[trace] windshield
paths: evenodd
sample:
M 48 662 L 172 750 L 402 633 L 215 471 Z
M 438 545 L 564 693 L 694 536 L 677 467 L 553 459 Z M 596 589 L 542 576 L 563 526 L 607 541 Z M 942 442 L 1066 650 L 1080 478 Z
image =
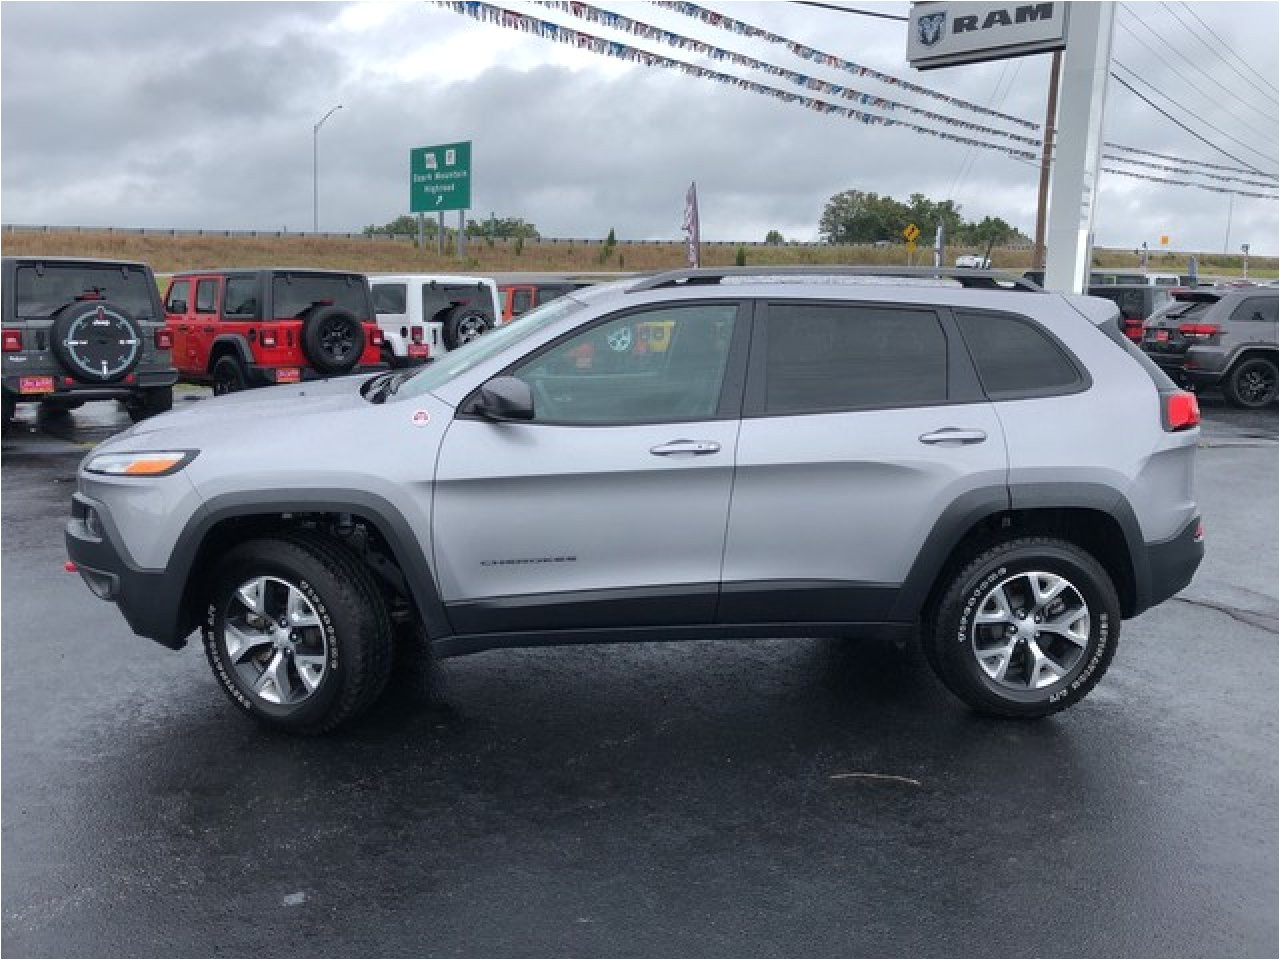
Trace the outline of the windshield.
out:
M 571 296 L 566 295 L 524 314 L 519 320 L 493 330 L 467 343 L 424 366 L 395 392 L 394 399 L 418 395 L 435 389 L 562 319 L 584 308 L 585 304 Z

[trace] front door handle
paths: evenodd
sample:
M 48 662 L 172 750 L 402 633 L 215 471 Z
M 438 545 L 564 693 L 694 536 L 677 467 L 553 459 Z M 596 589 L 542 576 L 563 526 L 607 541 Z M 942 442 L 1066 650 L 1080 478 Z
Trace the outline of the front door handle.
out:
M 987 433 L 981 429 L 971 428 L 946 427 L 922 435 L 918 438 L 921 443 L 934 445 L 943 444 L 971 444 L 984 442 L 987 438 Z
M 663 456 L 688 455 L 704 455 L 718 453 L 722 447 L 716 442 L 703 442 L 685 439 L 679 439 L 652 447 L 650 451 L 652 455 Z

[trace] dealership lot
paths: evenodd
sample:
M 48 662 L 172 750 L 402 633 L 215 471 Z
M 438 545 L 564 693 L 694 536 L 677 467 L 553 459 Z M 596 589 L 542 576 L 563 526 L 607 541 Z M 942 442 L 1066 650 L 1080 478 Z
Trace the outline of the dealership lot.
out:
M 1034 725 L 978 719 L 942 690 L 922 666 L 884 646 L 812 641 L 710 642 L 495 652 L 443 662 L 434 672 L 399 678 L 393 696 L 343 735 L 311 741 L 264 733 L 237 715 L 211 681 L 198 646 L 176 655 L 131 634 L 117 613 L 63 571 L 62 527 L 79 457 L 129 421 L 105 403 L 39 426 L 28 411 L 3 456 L 3 950 L 16 955 L 480 955 L 511 954 L 1274 955 L 1277 950 L 1276 414 L 1233 412 L 1208 395 L 1197 483 L 1209 538 L 1205 563 L 1183 596 L 1126 623 L 1114 666 L 1091 696 L 1068 713 Z M 199 391 L 183 391 L 175 404 L 198 402 Z

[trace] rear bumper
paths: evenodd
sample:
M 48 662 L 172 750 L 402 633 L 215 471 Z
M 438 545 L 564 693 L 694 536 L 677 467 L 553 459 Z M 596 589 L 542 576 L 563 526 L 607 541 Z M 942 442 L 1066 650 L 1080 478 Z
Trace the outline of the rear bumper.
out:
M 55 385 L 53 391 L 40 393 L 22 393 L 21 388 L 22 376 L 3 376 L 3 390 L 20 402 L 36 402 L 47 399 L 55 400 L 62 399 L 80 401 L 126 399 L 136 396 L 141 390 L 170 387 L 176 383 L 179 375 L 176 369 L 135 372 L 135 381 L 131 383 L 118 383 L 98 384 L 75 381 L 67 384 L 68 377 L 64 374 L 37 374 L 37 376 L 52 376 Z
M 1170 598 L 1186 587 L 1190 583 L 1204 556 L 1204 546 L 1201 523 L 1201 517 L 1197 516 L 1191 520 L 1181 532 L 1169 540 L 1145 545 L 1145 555 L 1147 571 L 1145 592 L 1139 585 L 1139 613 Z
M 254 364 L 246 367 L 247 386 L 255 387 L 276 385 L 281 383 L 306 382 L 329 379 L 339 376 L 367 375 L 388 370 L 388 364 L 380 362 L 358 365 L 346 374 L 334 375 L 326 374 L 309 367 L 283 366 L 266 366 Z M 282 381 L 276 377 L 279 369 L 299 370 L 299 380 L 288 379 Z
M 164 571 L 146 571 L 133 566 L 114 539 L 110 522 L 104 507 L 77 492 L 72 499 L 72 515 L 65 526 L 65 540 L 68 556 L 91 591 L 102 599 L 115 603 L 135 634 L 151 639 L 171 649 L 181 649 L 196 624 L 182 615 L 183 583 Z M 85 521 L 90 509 L 98 514 L 100 532 L 92 531 Z

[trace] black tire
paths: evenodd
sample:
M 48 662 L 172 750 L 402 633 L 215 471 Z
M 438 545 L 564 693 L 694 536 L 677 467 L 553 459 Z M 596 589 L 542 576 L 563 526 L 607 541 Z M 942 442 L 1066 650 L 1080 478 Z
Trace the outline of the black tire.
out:
M 209 592 L 203 599 L 202 636 L 206 654 L 217 680 L 232 702 L 265 724 L 294 733 L 313 735 L 328 732 L 366 710 L 383 692 L 390 676 L 395 636 L 385 603 L 367 568 L 339 544 L 318 535 L 299 533 L 246 542 L 230 550 L 217 566 Z M 299 702 L 272 702 L 265 693 L 256 692 L 248 677 L 258 671 L 258 659 L 269 658 L 258 678 L 283 654 L 261 641 L 254 657 L 242 652 L 237 661 L 228 649 L 226 628 L 229 614 L 237 621 L 250 609 L 237 598 L 240 586 L 263 577 L 292 588 L 305 598 L 317 624 L 291 632 L 310 636 L 297 641 L 296 651 L 309 651 L 311 660 L 322 659 L 324 670 L 313 690 L 307 692 L 296 663 L 287 677 L 298 680 Z M 264 587 L 262 606 L 273 621 L 281 609 L 273 609 Z M 288 662 L 295 660 L 294 649 L 288 650 Z M 275 586 L 277 606 L 282 588 Z
M 494 320 L 485 310 L 473 307 L 458 306 L 447 312 L 443 324 L 443 337 L 445 345 L 450 351 L 477 338 L 494 327 Z
M 1275 361 L 1267 357 L 1254 355 L 1242 359 L 1233 366 L 1224 379 L 1222 385 L 1224 397 L 1231 406 L 1244 409 L 1261 409 L 1277 402 L 1277 367 Z
M 355 368 L 365 347 L 365 334 L 363 326 L 357 317 L 346 309 L 334 305 L 313 310 L 304 317 L 301 337 L 302 349 L 309 362 L 320 372 L 327 375 L 343 375 Z
M 139 324 L 123 308 L 106 301 L 84 301 L 67 305 L 55 313 L 50 332 L 50 348 L 62 368 L 81 381 L 91 383 L 109 383 L 119 381 L 136 368 L 143 355 L 143 336 Z
M 1102 677 L 1113 658 L 1120 631 L 1121 613 L 1115 587 L 1105 570 L 1090 554 L 1068 541 L 1041 537 L 1008 540 L 985 550 L 952 576 L 940 598 L 923 642 L 929 646 L 929 661 L 948 690 L 980 712 L 1008 717 L 1035 718 L 1057 713 L 1083 698 Z M 1068 586 L 1048 608 L 1054 619 L 1069 618 L 1083 609 L 1089 620 L 1087 639 L 1083 646 L 1071 643 L 1034 618 L 1035 603 L 1014 610 L 1019 601 L 1030 598 L 1029 580 L 1019 578 L 1035 571 L 1067 581 Z M 979 615 L 997 616 L 985 605 L 998 589 L 1008 591 L 1002 594 L 1013 613 L 1025 612 L 1012 629 L 1027 632 L 1006 637 L 1011 652 L 1003 661 L 997 656 L 984 657 L 1004 678 L 993 677 L 979 659 L 977 650 L 993 650 L 1006 639 L 1005 627 L 980 622 Z M 1041 664 L 1059 676 L 1037 688 L 1029 678 L 1040 678 Z M 1052 605 L 1062 601 L 1060 612 Z
M 171 410 L 173 401 L 173 387 L 163 387 L 161 388 L 148 388 L 141 391 L 139 395 L 132 399 L 127 406 L 127 411 L 132 421 L 136 423 L 151 417 Z
M 213 392 L 215 396 L 223 395 L 240 391 L 247 388 L 247 374 L 240 360 L 234 356 L 226 355 L 221 357 L 215 362 L 211 374 Z

